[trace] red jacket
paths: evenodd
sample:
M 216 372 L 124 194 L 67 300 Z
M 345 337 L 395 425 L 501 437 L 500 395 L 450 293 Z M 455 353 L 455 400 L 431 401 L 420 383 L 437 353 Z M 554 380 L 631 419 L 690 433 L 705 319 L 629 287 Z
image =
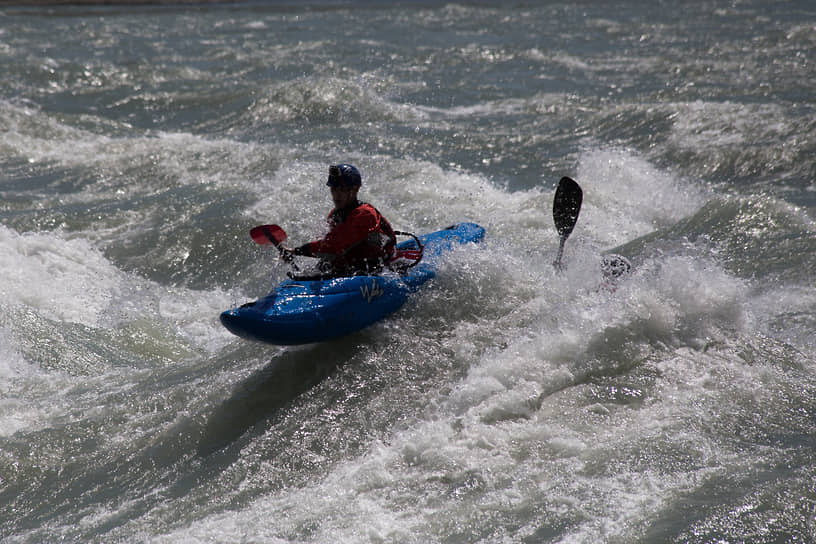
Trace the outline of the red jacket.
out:
M 329 265 L 333 273 L 339 275 L 348 275 L 358 273 L 378 273 L 384 264 L 390 261 L 393 256 L 396 240 L 392 227 L 374 206 L 358 201 L 357 205 L 340 210 L 332 210 L 327 219 L 329 231 L 323 239 L 306 244 L 296 249 L 295 254 L 322 258 Z

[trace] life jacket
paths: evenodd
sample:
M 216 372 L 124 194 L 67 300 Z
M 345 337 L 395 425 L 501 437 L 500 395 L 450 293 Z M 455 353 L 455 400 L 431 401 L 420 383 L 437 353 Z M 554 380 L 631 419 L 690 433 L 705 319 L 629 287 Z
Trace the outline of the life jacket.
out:
M 390 224 L 375 207 L 359 201 L 357 205 L 340 210 L 332 210 L 327 219 L 329 231 L 323 239 L 309 244 L 309 249 L 312 255 L 322 259 L 321 268 L 335 275 L 370 274 L 379 272 L 393 257 L 396 243 L 396 236 Z

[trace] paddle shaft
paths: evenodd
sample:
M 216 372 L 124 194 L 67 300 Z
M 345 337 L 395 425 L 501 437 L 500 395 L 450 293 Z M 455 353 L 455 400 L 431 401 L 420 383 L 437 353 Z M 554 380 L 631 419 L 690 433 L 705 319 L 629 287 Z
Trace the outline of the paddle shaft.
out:
M 559 246 L 556 258 L 552 265 L 559 270 L 562 268 L 561 262 L 563 254 L 565 243 L 567 239 L 568 235 L 560 237 Z
M 250 230 L 250 235 L 255 242 L 262 245 L 272 245 L 278 250 L 280 257 L 296 271 L 299 271 L 299 268 L 294 261 L 293 255 L 283 246 L 283 242 L 287 239 L 287 233 L 280 227 L 276 225 L 260 225 Z

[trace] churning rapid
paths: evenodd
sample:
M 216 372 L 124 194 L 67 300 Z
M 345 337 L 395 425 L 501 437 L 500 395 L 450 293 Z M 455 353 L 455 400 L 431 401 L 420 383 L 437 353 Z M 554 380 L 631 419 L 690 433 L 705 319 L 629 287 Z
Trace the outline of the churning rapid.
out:
M 363 0 L 95 7 L 0 7 L 0 538 L 5 542 L 535 543 L 546 542 L 813 542 L 816 538 L 816 166 L 816 10 L 810 1 L 691 1 L 675 7 L 655 2 L 383 2 Z M 276 222 L 296 245 L 321 235 L 331 203 L 325 183 L 328 164 L 353 163 L 363 174 L 361 198 L 377 206 L 396 229 L 424 233 L 467 220 L 486 227 L 484 243 L 457 248 L 442 264 L 437 276 L 392 316 L 360 332 L 322 344 L 282 347 L 240 340 L 219 325 L 219 312 L 262 296 L 287 275 L 274 250 L 252 243 L 250 228 Z M 559 241 L 551 217 L 555 185 L 563 175 L 576 179 L 585 193 L 578 222 L 565 247 L 562 273 L 552 267 Z M 609 251 L 627 256 L 634 270 L 615 290 L 601 287 L 600 259 Z

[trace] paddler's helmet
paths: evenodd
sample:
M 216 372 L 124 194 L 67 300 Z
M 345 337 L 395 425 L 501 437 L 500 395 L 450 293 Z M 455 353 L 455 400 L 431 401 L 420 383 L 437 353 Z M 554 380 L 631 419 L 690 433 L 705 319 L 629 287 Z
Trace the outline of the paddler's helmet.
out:
M 631 270 L 631 263 L 626 258 L 621 255 L 615 254 L 608 254 L 603 256 L 601 267 L 602 272 L 605 279 L 618 279 L 628 274 Z
M 327 183 L 327 186 L 332 187 L 357 187 L 361 186 L 361 176 L 357 168 L 349 164 L 342 163 L 344 164 L 333 165 L 329 167 L 329 175 Z

